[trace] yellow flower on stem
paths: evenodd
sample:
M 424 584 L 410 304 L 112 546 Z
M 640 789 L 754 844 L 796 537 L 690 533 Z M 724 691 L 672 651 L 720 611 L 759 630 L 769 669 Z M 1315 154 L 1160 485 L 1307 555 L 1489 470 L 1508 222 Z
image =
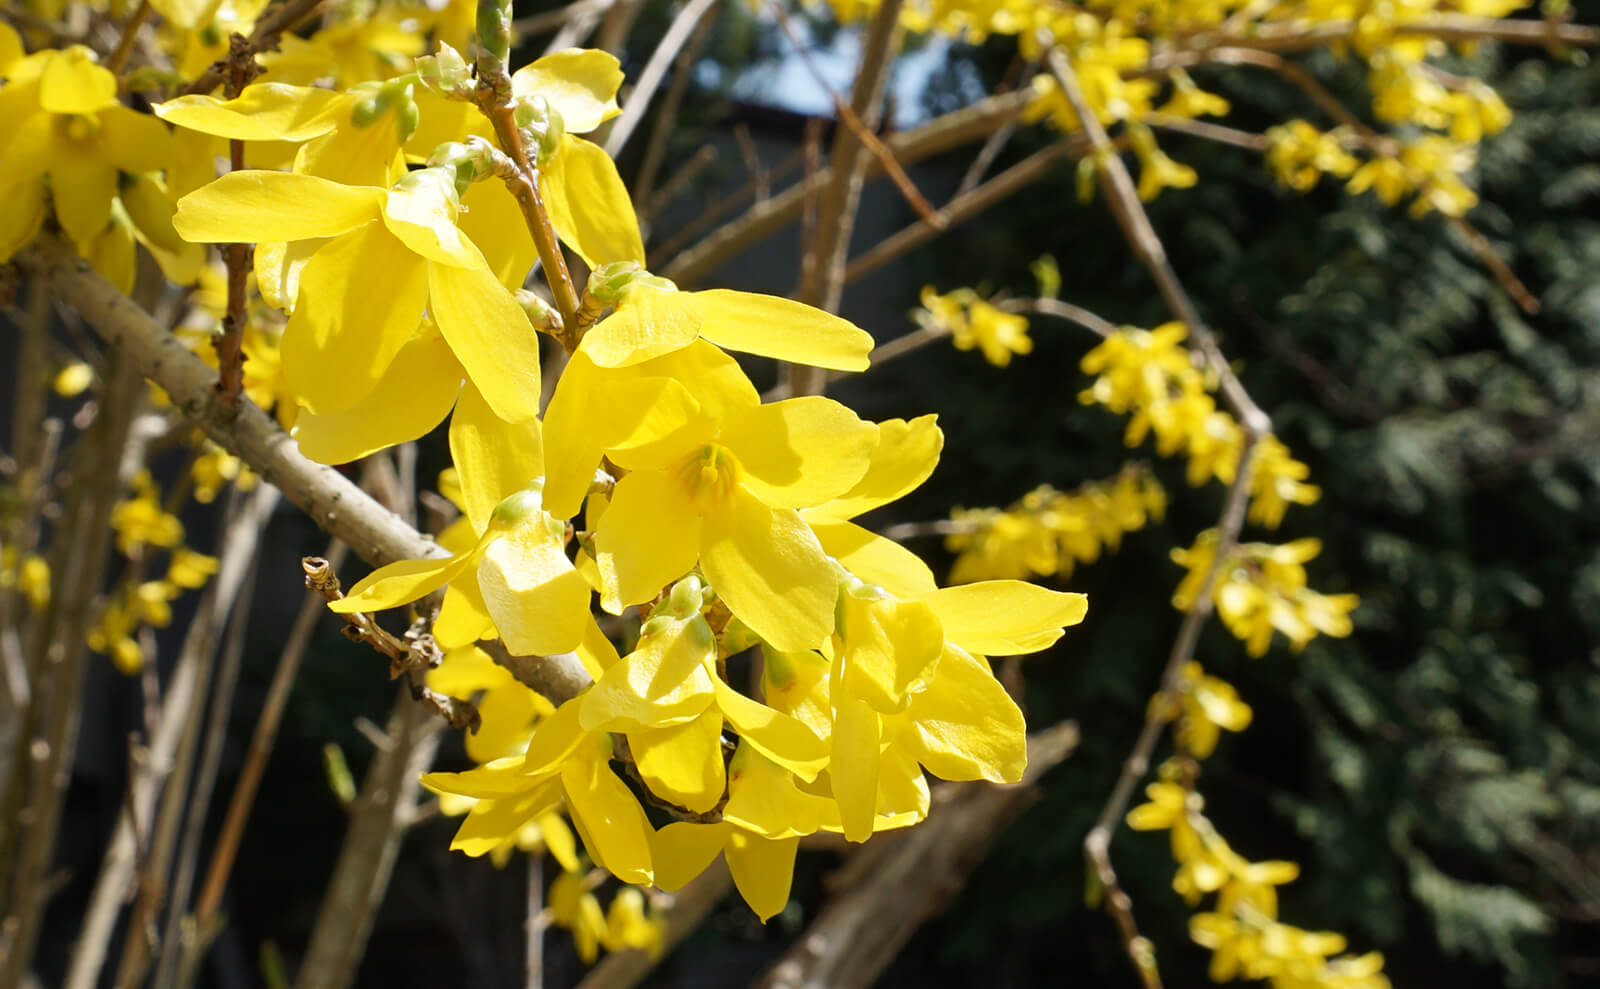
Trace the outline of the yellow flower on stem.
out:
M 116 76 L 95 62 L 93 52 L 81 45 L 61 50 L 45 50 L 12 61 L 0 90 L 0 193 L 8 205 L 0 214 L 0 261 L 8 260 L 40 230 L 48 193 L 55 215 L 82 255 L 90 258 L 96 241 L 111 227 L 121 176 L 158 171 L 169 165 L 172 137 L 160 121 L 118 103 Z M 97 267 L 106 272 L 131 270 L 133 249 L 130 236 L 122 240 L 114 258 L 103 259 Z
M 666 892 L 676 892 L 712 864 L 719 854 L 724 857 L 740 894 L 764 923 L 787 906 L 799 837 L 769 839 L 724 821 L 713 825 L 681 822 L 669 824 L 654 834 L 651 844 L 657 865 L 655 884 Z
M 175 226 L 186 240 L 203 242 L 287 242 L 330 237 L 304 265 L 293 315 L 283 335 L 281 354 L 286 381 L 305 406 L 316 414 L 341 413 L 371 395 L 416 331 L 427 308 L 458 365 L 447 363 L 432 378 L 447 387 L 457 382 L 462 368 L 497 416 L 509 422 L 525 422 L 537 414 L 540 375 L 538 339 L 526 315 L 474 245 L 457 227 L 459 165 L 412 171 L 390 189 L 344 185 L 304 174 L 247 170 L 231 173 L 180 200 Z M 384 389 L 385 407 L 400 415 L 413 396 Z
M 697 565 L 731 610 L 757 634 L 781 649 L 798 650 L 816 646 L 832 631 L 839 576 L 796 509 L 819 505 L 849 490 L 865 473 L 878 430 L 832 400 L 812 396 L 763 405 L 735 363 L 708 344 L 697 342 L 659 358 L 610 372 L 596 367 L 579 348 L 562 379 L 545 419 L 549 463 L 548 500 L 553 513 L 573 513 L 602 454 L 629 473 L 618 481 L 596 536 L 596 557 L 604 587 L 602 605 L 613 612 L 647 600 Z

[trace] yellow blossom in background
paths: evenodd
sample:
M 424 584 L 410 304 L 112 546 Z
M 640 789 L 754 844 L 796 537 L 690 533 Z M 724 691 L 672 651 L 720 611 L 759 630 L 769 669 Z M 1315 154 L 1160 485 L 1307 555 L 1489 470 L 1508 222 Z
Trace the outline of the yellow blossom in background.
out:
M 1028 354 L 1034 345 L 1028 335 L 1028 322 L 1025 316 L 1003 310 L 983 299 L 970 289 L 962 289 L 940 296 L 928 285 L 923 289 L 921 299 L 923 308 L 913 312 L 913 319 L 926 330 L 949 334 L 959 350 L 980 349 L 988 362 L 999 367 L 1007 366 L 1014 354 Z
M 117 548 L 124 554 L 133 554 L 145 546 L 167 548 L 175 546 L 182 542 L 184 534 L 183 524 L 160 505 L 159 491 L 147 470 L 140 470 L 132 481 L 134 497 L 120 501 L 114 506 L 111 517 L 111 524 L 116 533 Z
M 1246 642 L 1250 656 L 1264 656 L 1275 632 L 1285 635 L 1296 652 L 1319 634 L 1342 638 L 1354 630 L 1349 615 L 1360 601 L 1354 594 L 1324 595 L 1308 588 L 1304 563 L 1319 554 L 1322 543 L 1315 539 L 1303 539 L 1279 546 L 1257 543 L 1236 545 L 1221 567 L 1214 597 L 1219 617 L 1235 636 Z M 1190 549 L 1172 549 L 1172 560 L 1188 570 L 1173 597 L 1174 607 L 1184 611 L 1192 607 L 1215 557 L 1216 530 L 1203 531 Z

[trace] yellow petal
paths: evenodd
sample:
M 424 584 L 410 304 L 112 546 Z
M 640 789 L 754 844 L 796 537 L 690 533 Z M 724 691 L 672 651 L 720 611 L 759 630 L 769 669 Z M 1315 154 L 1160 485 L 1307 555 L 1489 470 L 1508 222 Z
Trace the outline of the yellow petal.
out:
M 342 614 L 377 611 L 396 607 L 419 599 L 459 577 L 474 562 L 484 546 L 481 540 L 473 551 L 452 557 L 397 561 L 380 568 L 359 581 L 344 598 L 329 603 L 330 610 Z
M 342 235 L 378 218 L 384 191 L 374 188 L 345 186 L 312 176 L 283 172 L 244 170 L 230 173 L 180 199 L 173 226 L 188 241 L 210 243 L 287 241 Z
M 13 63 L 22 59 L 26 53 L 20 36 L 16 30 L 7 23 L 0 22 L 0 76 L 8 75 Z
M 562 780 L 573 822 L 595 862 L 625 882 L 644 885 L 652 882 L 650 842 L 651 828 L 642 809 L 633 794 L 611 770 L 606 759 L 598 756 L 581 756 L 567 763 L 562 772 Z
M 727 782 L 721 748 L 722 715 L 714 707 L 686 724 L 653 729 L 642 729 L 628 733 L 629 746 L 641 776 L 649 790 L 657 796 L 695 813 L 710 812 L 721 800 Z
M 825 822 L 835 828 L 839 826 L 837 808 L 824 798 L 801 790 L 796 786 L 791 772 L 763 756 L 751 746 L 741 746 L 729 766 L 729 799 L 722 812 L 724 820 L 769 838 L 780 838 L 808 835 L 821 829 Z
M 876 809 L 880 755 L 880 716 L 862 700 L 849 697 L 835 697 L 836 713 L 832 739 L 832 757 L 829 768 L 834 797 L 839 807 L 843 832 L 848 840 L 858 842 L 866 841 L 872 833 Z
M 1021 711 L 986 666 L 960 649 L 949 648 L 940 659 L 935 678 L 929 688 L 917 696 L 904 716 L 906 727 L 896 738 L 896 744 L 906 746 L 931 773 L 947 780 L 985 779 L 994 782 L 1016 782 L 1027 763 L 1025 724 Z
M 167 196 L 158 179 L 145 172 L 125 176 L 119 190 L 118 197 L 142 236 L 149 243 L 166 251 L 175 253 L 183 251 L 188 245 L 179 238 L 172 225 L 174 206 Z
M 674 822 L 656 832 L 651 840 L 655 876 L 654 884 L 663 891 L 674 892 L 682 888 L 711 865 L 723 849 L 730 826 L 725 824 L 702 824 L 687 822 Z
M 585 333 L 580 345 L 583 352 L 596 364 L 603 367 L 621 367 L 639 363 L 685 347 L 698 336 L 700 317 L 698 308 L 687 293 L 641 286 L 629 293 L 613 312 Z
M 93 53 L 86 46 L 74 45 L 51 55 L 46 63 L 40 78 L 39 98 L 42 109 L 52 114 L 88 114 L 116 103 L 117 79 L 111 71 L 95 63 Z
M 1061 626 L 1079 624 L 1086 614 L 1087 602 L 1084 594 L 1057 592 L 1018 580 L 994 580 L 941 589 L 923 598 L 939 616 L 948 640 L 966 650 L 985 655 L 1019 655 L 1042 650 L 1059 638 Z
M 899 544 L 850 522 L 833 522 L 812 520 L 809 512 L 804 514 L 825 552 L 852 573 L 866 582 L 880 586 L 898 596 L 907 598 L 933 592 L 937 588 L 933 573 L 918 556 Z
M 117 192 L 117 170 L 94 155 L 69 154 L 55 157 L 49 168 L 53 204 L 57 218 L 73 240 L 84 245 L 103 231 L 110 219 L 111 203 Z
M 31 242 L 41 228 L 45 213 L 45 183 L 41 180 L 31 180 L 6 188 L 0 188 L 0 196 L 6 204 L 6 208 L 0 211 L 0 263 L 5 263 L 21 248 Z
M 676 452 L 685 453 L 706 430 L 699 404 L 678 381 L 663 377 L 640 378 L 635 369 L 609 371 L 598 368 L 580 351 L 573 356 L 562 375 L 544 419 L 544 431 L 547 481 L 544 493 L 545 509 L 560 519 L 574 516 L 591 482 L 603 452 L 643 448 L 658 460 Z
M 703 619 L 696 618 L 672 623 L 664 630 L 643 639 L 636 650 L 609 668 L 584 697 L 580 723 L 589 731 L 630 731 L 685 723 L 699 717 L 713 704 L 715 679 L 706 670 L 706 658 L 715 656 L 715 641 Z
M 451 455 L 459 480 L 464 512 L 478 531 L 485 528 L 494 509 L 504 498 L 521 490 L 543 474 L 543 448 L 540 424 L 536 418 L 517 424 L 507 423 L 494 414 L 474 385 L 469 382 L 462 391 L 451 420 L 449 439 Z
M 732 827 L 727 838 L 726 858 L 737 889 L 746 902 L 764 923 L 784 909 L 788 902 L 792 882 L 795 857 L 798 847 L 799 838 L 769 839 Z
M 931 793 L 925 774 L 912 756 L 899 748 L 892 747 L 883 752 L 880 764 L 877 811 L 874 823 L 875 831 L 912 826 L 926 818 L 931 802 Z
M 645 256 L 632 202 L 610 156 L 600 146 L 568 134 L 564 136 L 560 148 L 538 176 L 550 220 L 562 241 L 572 248 L 592 268 L 615 261 L 644 262 Z
M 519 771 L 523 776 L 540 776 L 558 772 L 584 743 L 595 741 L 582 728 L 580 721 L 583 695 L 564 702 L 557 710 L 540 721 L 530 741 Z
M 462 377 L 462 370 L 439 334 L 420 335 L 401 348 L 371 393 L 351 407 L 324 415 L 305 410 L 297 417 L 292 433 L 306 456 L 323 464 L 349 463 L 381 449 L 420 438 L 442 422 L 456 400 Z
M 515 97 L 542 96 L 561 115 L 566 131 L 575 134 L 587 133 L 620 112 L 615 97 L 624 77 L 617 57 L 600 50 L 571 48 L 549 53 L 515 72 L 511 78 Z
M 408 173 L 407 180 L 387 192 L 382 211 L 382 218 L 391 231 L 414 252 L 440 264 L 464 267 L 484 266 L 481 256 L 455 225 L 459 204 L 455 191 L 453 175 L 441 168 L 430 168 Z
M 680 484 L 667 471 L 645 470 L 628 474 L 618 482 L 596 540 L 596 559 L 604 588 L 603 607 L 617 614 L 626 606 L 647 601 L 694 566 L 700 552 L 701 518 Z
M 349 409 L 371 393 L 400 349 L 413 337 L 422 319 L 428 289 L 425 270 L 426 262 L 409 251 L 380 224 L 370 224 L 328 241 L 306 265 L 301 274 L 299 297 L 282 339 L 281 356 L 285 381 L 306 407 L 323 414 Z
M 704 518 L 700 554 L 701 569 L 732 610 L 753 632 L 782 651 L 795 652 L 818 646 L 832 631 L 838 581 L 834 570 L 808 526 L 791 510 L 770 508 L 741 487 L 735 487 L 726 505 Z
M 462 199 L 463 210 L 457 217 L 458 228 L 472 241 L 502 284 L 511 289 L 520 288 L 538 256 L 531 235 L 514 198 L 503 182 L 497 181 L 474 182 Z
M 448 586 L 432 631 L 437 643 L 447 650 L 470 644 L 482 638 L 494 636 L 495 631 L 476 581 L 462 580 Z
M 826 747 L 816 735 L 800 721 L 737 692 L 719 678 L 713 678 L 716 702 L 723 715 L 751 748 L 776 764 L 808 781 L 813 780 L 827 762 L 828 754 Z
M 870 465 L 861 480 L 849 491 L 816 510 L 818 514 L 841 520 L 853 518 L 865 512 L 896 500 L 917 487 L 930 475 L 937 464 L 943 443 L 943 435 L 936 423 L 936 416 L 929 414 L 908 422 L 897 419 L 878 423 L 878 442 L 871 454 Z
M 849 490 L 864 475 L 878 437 L 877 426 L 863 421 L 838 402 L 818 396 L 806 396 L 764 405 L 743 411 L 724 424 L 719 438 L 737 458 L 743 472 L 742 483 L 754 496 L 774 508 L 797 508 L 819 505 Z
M 684 384 L 709 417 L 716 420 L 726 419 L 736 411 L 760 405 L 760 396 L 736 360 L 711 343 L 696 341 L 687 346 L 640 365 L 636 369 L 641 375 L 670 377 Z
M 512 756 L 459 773 L 436 772 L 423 775 L 420 781 L 423 786 L 436 793 L 457 795 L 477 799 L 496 799 L 525 792 L 541 782 L 519 772 L 520 757 Z
M 840 684 L 845 691 L 883 713 L 896 713 L 909 702 L 911 689 L 930 674 L 944 648 L 944 635 L 938 618 L 925 603 L 899 601 L 891 596 L 869 601 L 850 591 L 841 596 L 842 643 Z
M 719 289 L 692 293 L 703 313 L 702 337 L 724 348 L 793 362 L 846 371 L 863 371 L 869 366 L 868 355 L 874 345 L 870 335 L 847 321 L 810 306 L 775 296 Z
M 153 109 L 157 116 L 177 126 L 225 138 L 249 141 L 277 140 L 303 142 L 332 131 L 338 123 L 335 111 L 351 104 L 351 96 L 325 89 L 268 82 L 258 82 L 244 88 L 236 99 L 223 101 L 208 95 L 186 95 L 155 105 Z
M 290 242 L 274 242 L 257 244 L 253 253 L 257 286 L 264 300 L 272 307 L 292 313 L 298 295 L 300 278 L 305 266 L 320 248 L 327 243 L 327 238 L 313 238 Z
M 561 800 L 561 788 L 552 780 L 519 794 L 488 800 L 480 800 L 466 816 L 452 841 L 450 848 L 474 857 L 483 855 L 512 840 L 530 818 L 549 812 Z
M 482 596 L 504 643 L 514 654 L 540 656 L 571 651 L 582 641 L 589 620 L 590 588 L 565 555 L 560 540 L 551 534 L 541 519 L 533 519 L 505 533 L 485 550 L 477 575 Z
M 119 105 L 113 105 L 99 112 L 97 116 L 100 132 L 100 142 L 106 160 L 123 171 L 144 172 L 166 169 L 171 163 L 175 145 L 171 133 L 163 123 L 156 118 Z
M 126 294 L 132 291 L 136 275 L 136 244 L 132 226 L 121 207 L 117 207 L 112 212 L 111 221 L 79 248 L 97 272 L 121 292 Z
M 526 422 L 537 416 L 541 387 L 538 337 L 521 307 L 487 267 L 480 265 L 466 268 L 430 263 L 427 281 L 431 308 L 441 331 L 477 389 L 498 417 L 510 423 Z
M 480 724 L 477 731 L 465 734 L 464 742 L 468 757 L 480 763 L 521 753 L 531 735 L 536 718 L 533 698 L 537 696 L 519 683 L 507 682 L 495 688 L 487 690 L 477 702 Z

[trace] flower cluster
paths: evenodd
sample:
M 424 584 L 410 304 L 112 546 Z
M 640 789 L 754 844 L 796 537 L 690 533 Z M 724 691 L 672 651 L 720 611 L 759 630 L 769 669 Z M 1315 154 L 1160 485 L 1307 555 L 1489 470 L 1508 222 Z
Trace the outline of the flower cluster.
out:
M 865 369 L 872 338 L 846 321 L 784 299 L 723 290 L 686 292 L 648 272 L 630 200 L 607 153 L 581 137 L 617 113 L 618 61 L 601 51 L 557 51 L 497 82 L 477 78 L 451 47 L 369 83 L 374 67 L 343 59 L 332 90 L 296 73 L 293 46 L 233 99 L 193 94 L 157 104 L 155 113 L 201 150 L 243 141 L 250 168 L 184 179 L 172 226 L 187 243 L 255 242 L 253 280 L 271 332 L 255 337 L 262 401 L 274 401 L 308 457 L 337 464 L 419 437 L 447 418 L 460 519 L 439 537 L 450 557 L 396 562 L 359 581 L 333 610 L 349 613 L 400 607 L 442 591 L 432 633 L 446 659 L 429 677 L 434 690 L 480 698 L 481 730 L 467 741 L 478 768 L 425 778 L 463 817 L 454 846 L 474 856 L 542 845 L 573 871 L 552 893 L 552 914 L 586 944 L 645 945 L 648 925 L 638 893 L 619 893 L 603 934 L 559 812 L 566 813 L 591 862 L 627 883 L 675 890 L 723 854 L 743 895 L 764 919 L 784 907 L 799 838 L 826 830 L 856 841 L 921 820 L 930 806 L 925 770 L 947 779 L 1018 780 L 1025 762 L 1024 721 L 985 658 L 1042 651 L 1084 615 L 1084 598 L 1007 580 L 941 589 L 917 557 L 851 520 L 916 488 L 934 469 L 943 441 L 933 417 L 873 423 L 821 396 L 764 403 L 730 350 L 848 372 Z M 594 685 L 554 708 L 478 648 L 489 640 L 516 657 L 575 654 Z M 522 288 L 547 230 L 592 269 L 577 308 L 554 306 Z M 570 357 L 541 415 L 541 332 L 560 340 Z M 638 629 L 623 653 L 602 630 L 594 606 Z M 760 674 L 742 691 L 728 677 L 730 656 L 755 654 Z M 639 797 L 678 819 L 657 828 Z M 215 315 L 217 298 L 201 272 L 205 308 Z M 544 265 L 555 298 L 565 278 Z
M 1036 576 L 1069 577 L 1077 563 L 1094 563 L 1104 550 L 1116 551 L 1123 536 L 1163 517 L 1166 505 L 1166 492 L 1144 464 L 1129 465 L 1111 479 L 1088 483 L 1065 493 L 1045 484 L 1006 508 L 954 509 L 945 548 L 957 555 L 948 578 L 953 583 Z
M 1228 0 L 1146 2 L 1142 0 L 1099 0 L 1067 6 L 1036 0 L 923 0 L 906 4 L 900 19 L 907 28 L 980 44 L 990 35 L 1014 36 L 1024 57 L 1038 58 L 1044 38 L 1068 54 L 1087 103 L 1103 126 L 1123 125 L 1141 167 L 1139 193 L 1148 200 L 1167 187 L 1184 188 L 1195 184 L 1194 170 L 1173 161 L 1157 147 L 1150 126 L 1230 113 L 1228 100 L 1200 88 L 1183 66 L 1236 61 L 1228 45 L 1285 36 L 1285 31 L 1331 30 L 1326 44 L 1340 60 L 1354 59 L 1365 65 L 1372 117 L 1391 130 L 1386 134 L 1348 126 L 1357 114 L 1339 106 L 1339 129 L 1321 134 L 1308 120 L 1292 119 L 1268 131 L 1267 161 L 1274 174 L 1289 188 L 1306 192 L 1325 173 L 1346 179 L 1351 194 L 1372 189 L 1390 206 L 1411 195 L 1413 215 L 1434 211 L 1458 217 L 1477 203 L 1467 182 L 1480 140 L 1504 129 L 1512 115 L 1498 94 L 1480 79 L 1458 77 L 1434 64 L 1452 48 L 1426 29 L 1440 14 L 1501 19 L 1528 5 L 1528 0 L 1412 0 L 1403 4 L 1318 3 L 1277 5 Z M 1030 79 L 1033 97 L 1022 119 L 1047 122 L 1066 133 L 1078 130 L 1077 114 L 1050 71 L 1041 71 Z M 838 18 L 845 22 L 867 17 L 878 4 L 869 0 L 828 0 Z M 1245 62 L 1271 72 L 1281 64 L 1270 56 Z M 1292 68 L 1281 72 L 1285 82 L 1312 87 Z M 1174 37 L 1187 59 L 1170 57 Z M 1212 60 L 1208 49 L 1222 49 Z
M 1204 814 L 1201 795 L 1171 778 L 1179 774 L 1170 765 L 1163 770 L 1168 779 L 1146 788 L 1148 802 L 1132 809 L 1126 817 L 1130 828 L 1143 831 L 1168 830 L 1172 853 L 1179 866 L 1172 886 L 1192 906 L 1215 894 L 1211 907 L 1191 918 L 1190 933 L 1195 942 L 1213 951 L 1208 973 L 1216 983 L 1242 978 L 1266 981 L 1276 989 L 1389 989 L 1381 954 L 1345 955 L 1346 939 L 1337 933 L 1308 931 L 1279 921 L 1276 888 L 1294 880 L 1300 872 L 1296 863 L 1285 861 L 1251 862 L 1233 850 Z
M 1243 429 L 1233 415 L 1217 407 L 1211 383 L 1186 345 L 1187 327 L 1174 321 L 1148 331 L 1127 326 L 1084 355 L 1080 369 L 1096 378 L 1079 400 L 1130 416 L 1125 436 L 1128 446 L 1136 446 L 1151 434 L 1162 457 L 1183 453 L 1188 459 L 1188 482 L 1197 487 L 1214 479 L 1228 485 L 1234 479 L 1244 445 Z M 1260 441 L 1251 483 L 1250 521 L 1275 529 L 1289 504 L 1313 504 L 1320 495 L 1318 487 L 1305 483 L 1310 469 L 1292 457 L 1281 442 L 1270 434 Z
M 1283 634 L 1297 652 L 1319 634 L 1334 637 L 1348 636 L 1354 627 L 1349 616 L 1360 601 L 1355 594 L 1324 595 L 1308 587 L 1304 564 L 1320 553 L 1321 540 L 1307 538 L 1280 545 L 1249 543 L 1235 545 L 1220 566 L 1214 597 L 1219 616 L 1231 633 L 1246 643 L 1250 656 L 1259 657 L 1266 653 L 1275 632 Z M 1217 535 L 1213 529 L 1201 533 L 1192 547 L 1171 550 L 1172 559 L 1188 571 L 1173 596 L 1173 606 L 1185 611 L 1192 607 L 1215 560 Z
M 147 471 L 142 470 L 133 477 L 131 495 L 114 504 L 111 519 L 118 551 L 128 560 L 126 573 L 91 623 L 85 637 L 91 650 L 107 655 L 121 672 L 131 676 L 141 671 L 146 658 L 145 648 L 138 639 L 143 628 L 166 628 L 173 620 L 171 604 L 187 590 L 200 589 L 218 569 L 217 559 L 184 546 L 185 532 L 181 521 L 161 501 L 159 489 Z M 144 579 L 153 551 L 166 551 L 168 568 L 162 578 Z
M 912 318 L 924 331 L 951 336 L 957 349 L 970 350 L 977 346 L 989 363 L 998 367 L 1008 366 L 1013 354 L 1024 355 L 1032 351 L 1033 343 L 1028 334 L 1028 320 L 1020 314 L 1005 311 L 981 297 L 972 289 L 959 289 L 943 295 L 937 294 L 931 286 L 925 286 L 921 294 L 921 308 L 912 311 Z

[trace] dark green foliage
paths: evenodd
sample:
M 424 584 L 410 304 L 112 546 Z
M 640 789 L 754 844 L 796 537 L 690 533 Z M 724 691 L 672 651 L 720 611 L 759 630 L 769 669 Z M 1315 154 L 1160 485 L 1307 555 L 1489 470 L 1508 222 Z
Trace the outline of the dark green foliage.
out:
M 1259 664 L 1213 628 L 1199 657 L 1256 708 L 1256 723 L 1205 766 L 1208 810 L 1242 855 L 1299 859 L 1305 871 L 1283 898 L 1287 922 L 1347 933 L 1353 950 L 1383 949 L 1396 985 L 1577 985 L 1595 972 L 1600 909 L 1600 396 L 1600 226 L 1590 218 L 1600 197 L 1600 68 L 1548 63 L 1540 53 L 1500 53 L 1499 86 L 1518 117 L 1481 155 L 1482 206 L 1469 217 L 1544 305 L 1526 315 L 1449 224 L 1341 194 L 1335 181 L 1303 198 L 1273 189 L 1257 159 L 1165 136 L 1168 152 L 1202 172 L 1198 188 L 1165 195 L 1151 210 L 1176 265 L 1282 437 L 1325 490 L 1321 504 L 1291 511 L 1281 532 L 1245 531 L 1247 540 L 1321 536 L 1325 552 L 1310 565 L 1313 587 L 1363 596 L 1354 637 L 1317 642 L 1298 658 L 1279 645 Z M 1163 553 L 1215 519 L 1218 491 L 1187 489 L 1170 464 L 1161 467 L 1176 503 L 1167 526 L 1132 538 L 1118 557 L 1077 574 L 1067 586 L 1091 593 L 1091 617 L 1052 658 L 1029 666 L 1031 718 L 1078 717 L 1086 740 L 1039 806 L 1016 826 L 930 945 L 973 964 L 1015 945 L 1009 985 L 1067 965 L 1084 983 L 1133 984 L 1110 922 L 1083 909 L 1079 844 L 1131 744 L 1177 617 L 1149 613 L 1180 577 Z M 1117 427 L 1073 400 L 1084 379 L 1072 367 L 1092 341 L 1037 319 L 1038 352 L 994 373 L 969 353 L 929 359 L 942 396 L 960 410 L 939 476 L 957 502 L 1003 504 L 1040 480 L 1066 487 L 1113 469 Z M 943 249 L 928 279 L 944 289 L 1024 272 L 1031 257 L 1049 250 L 1061 262 L 1065 299 L 1145 327 L 1166 319 L 1142 271 L 1127 258 L 1101 205 L 1078 208 L 1063 174 L 1057 203 L 1035 196 L 992 212 L 966 248 Z M 1170 985 L 1206 985 L 1202 955 L 1186 944 L 1184 908 L 1168 885 L 1173 867 L 1162 839 L 1122 831 L 1113 850 Z M 1203 78 L 1258 127 L 1299 112 L 1324 125 L 1293 93 L 1242 71 Z M 1360 75 L 1320 57 L 1311 66 L 1360 107 Z M 1495 72 L 1489 49 L 1471 67 Z M 992 428 L 1004 407 L 1013 428 Z

